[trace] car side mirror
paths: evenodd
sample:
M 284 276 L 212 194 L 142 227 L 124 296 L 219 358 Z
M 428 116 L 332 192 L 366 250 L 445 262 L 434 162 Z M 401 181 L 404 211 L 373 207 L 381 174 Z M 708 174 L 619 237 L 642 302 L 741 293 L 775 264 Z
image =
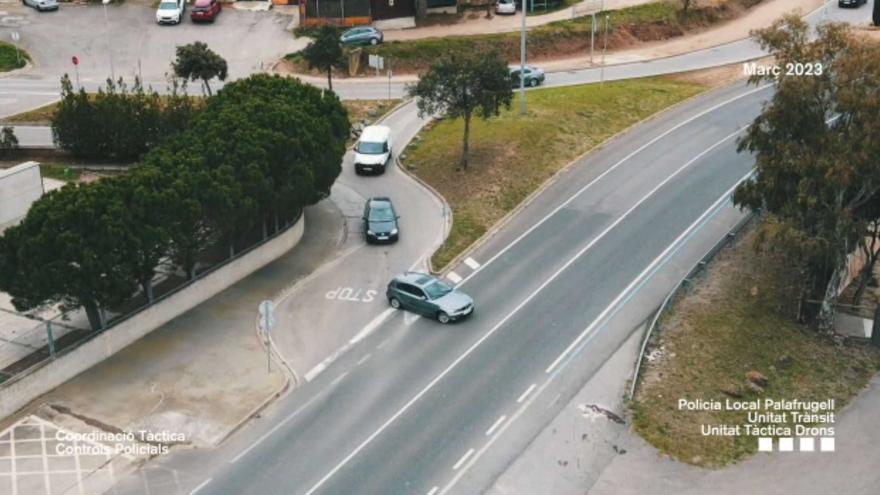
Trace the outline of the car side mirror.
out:
M 396 214 L 395 219 L 399 219 L 402 217 L 398 215 L 397 216 Z

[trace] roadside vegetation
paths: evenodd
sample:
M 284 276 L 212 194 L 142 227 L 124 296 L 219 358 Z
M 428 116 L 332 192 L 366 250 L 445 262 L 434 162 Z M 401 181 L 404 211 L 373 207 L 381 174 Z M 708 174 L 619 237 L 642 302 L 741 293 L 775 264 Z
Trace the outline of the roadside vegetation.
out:
M 23 50 L 17 55 L 15 45 L 6 42 L 0 41 L 0 72 L 5 72 L 24 67 L 29 59 L 29 55 Z
M 608 50 L 625 49 L 644 42 L 660 41 L 681 36 L 739 16 L 748 9 L 758 4 L 762 0 L 726 0 L 698 4 L 675 2 L 663 0 L 650 3 L 597 13 L 599 35 L 597 41 L 600 50 L 605 15 L 611 15 Z M 377 54 L 387 58 L 387 62 L 397 74 L 422 72 L 441 56 L 450 53 L 463 53 L 497 51 L 509 62 L 519 60 L 520 52 L 520 34 L 516 32 L 465 36 L 454 36 L 408 41 L 392 41 L 376 46 L 363 47 L 359 69 L 368 74 L 366 59 L 369 54 Z M 585 17 L 558 21 L 529 29 L 527 48 L 527 57 L 531 63 L 590 53 L 590 24 Z M 306 72 L 308 68 L 300 52 L 286 56 L 295 71 Z M 344 76 L 346 71 L 340 70 L 337 75 Z
M 499 117 L 473 120 L 470 131 L 469 165 L 466 171 L 460 169 L 464 124 L 462 119 L 443 119 L 429 124 L 404 152 L 403 163 L 412 172 L 438 190 L 448 200 L 453 212 L 453 225 L 448 238 L 432 259 L 434 269 L 439 270 L 479 238 L 492 226 L 569 162 L 625 128 L 669 106 L 704 90 L 703 85 L 661 77 L 597 84 L 537 90 L 528 92 L 528 114 L 521 117 L 515 98 L 511 110 L 501 110 Z
M 705 467 L 719 467 L 742 459 L 757 451 L 757 438 L 752 436 L 706 437 L 701 434 L 701 425 L 746 424 L 746 411 L 682 411 L 678 409 L 678 399 L 732 400 L 743 401 L 767 398 L 813 400 L 834 399 L 838 411 L 860 392 L 880 366 L 880 351 L 865 343 L 839 342 L 797 322 L 798 274 L 792 274 L 786 254 L 766 249 L 755 250 L 758 229 L 752 228 L 730 248 L 719 254 L 712 262 L 705 277 L 697 282 L 693 292 L 675 301 L 671 309 L 661 320 L 644 365 L 641 381 L 631 406 L 633 428 L 658 450 L 684 462 Z M 764 387 L 754 384 L 747 376 L 766 378 Z M 794 429 L 794 422 L 785 422 Z

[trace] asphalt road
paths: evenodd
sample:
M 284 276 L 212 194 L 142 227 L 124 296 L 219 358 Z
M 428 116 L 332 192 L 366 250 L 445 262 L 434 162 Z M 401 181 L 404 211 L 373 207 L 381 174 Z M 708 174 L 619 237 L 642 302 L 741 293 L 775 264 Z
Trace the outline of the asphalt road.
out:
M 494 425 L 507 412 L 539 395 L 556 376 L 575 383 L 587 377 L 567 375 L 567 362 L 603 362 L 629 334 L 603 333 L 576 353 L 585 329 L 595 328 L 622 299 L 688 230 L 726 199 L 726 192 L 751 169 L 751 158 L 735 153 L 735 134 L 755 116 L 770 90 L 736 86 L 696 99 L 626 134 L 572 170 L 473 256 L 481 268 L 455 267 L 466 278 L 460 285 L 478 300 L 477 312 L 469 319 L 449 327 L 398 312 L 315 377 L 214 453 L 178 452 L 159 460 L 150 473 L 158 480 L 163 472 L 175 472 L 179 479 L 193 480 L 187 487 L 202 485 L 197 493 L 326 494 L 372 493 L 401 494 L 439 492 L 476 493 L 485 488 L 516 454 L 516 449 L 477 455 L 506 420 Z M 545 424 L 539 420 L 516 426 L 522 443 Z M 141 479 L 132 478 L 116 490 L 143 493 Z M 478 459 L 481 474 L 459 478 Z M 566 400 L 551 400 L 548 412 Z

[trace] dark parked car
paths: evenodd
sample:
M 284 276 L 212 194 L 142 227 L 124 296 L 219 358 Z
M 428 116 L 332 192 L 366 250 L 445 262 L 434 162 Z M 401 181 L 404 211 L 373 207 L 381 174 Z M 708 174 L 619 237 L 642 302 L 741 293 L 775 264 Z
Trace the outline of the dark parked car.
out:
M 191 12 L 191 20 L 195 22 L 202 21 L 213 22 L 222 10 L 222 3 L 218 0 L 195 0 Z
M 839 7 L 854 7 L 856 8 L 862 5 L 867 3 L 867 0 L 838 0 Z
M 399 238 L 399 226 L 397 221 L 399 217 L 396 212 L 390 199 L 386 197 L 376 197 L 367 200 L 365 205 L 363 218 L 364 222 L 365 235 L 367 243 L 391 243 L 396 242 Z
M 474 301 L 470 296 L 447 285 L 435 277 L 424 273 L 408 272 L 392 279 L 387 288 L 386 295 L 391 306 L 396 309 L 406 309 L 428 317 L 435 318 L 440 322 L 445 324 L 466 317 L 474 311 Z
M 343 32 L 340 38 L 340 42 L 345 45 L 376 45 L 383 42 L 383 33 L 379 30 L 371 26 L 362 26 L 352 28 Z
M 534 87 L 539 85 L 544 82 L 545 76 L 543 70 L 529 66 L 524 66 L 525 86 Z M 512 67 L 510 71 L 511 82 L 514 87 L 520 87 L 520 67 Z

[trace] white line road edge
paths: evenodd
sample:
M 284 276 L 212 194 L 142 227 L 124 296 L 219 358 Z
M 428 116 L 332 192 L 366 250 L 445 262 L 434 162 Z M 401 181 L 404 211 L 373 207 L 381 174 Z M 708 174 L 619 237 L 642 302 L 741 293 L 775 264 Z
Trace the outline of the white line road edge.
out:
M 500 426 L 507 417 L 506 415 L 501 415 L 496 421 L 486 432 L 485 435 L 487 436 L 491 436 L 494 431 Z
M 208 478 L 197 486 L 192 490 L 189 493 L 189 495 L 194 495 L 200 490 L 206 486 L 206 485 L 212 481 L 212 478 Z
M 610 310 L 647 274 L 677 246 L 680 242 L 705 221 L 708 216 L 719 210 L 719 206 L 729 199 L 734 190 L 740 183 L 748 178 L 754 172 L 750 171 L 728 190 L 677 238 L 643 271 L 636 277 L 630 285 L 625 288 L 587 328 L 582 334 L 578 336 L 569 348 L 573 348 L 575 343 L 580 341 L 584 336 L 590 335 L 597 323 L 602 321 Z M 445 495 L 494 443 L 525 411 L 543 392 L 557 375 L 553 374 L 538 388 L 537 392 L 518 408 L 509 421 L 503 424 L 495 436 L 491 437 L 477 452 L 462 469 L 457 472 L 449 483 L 440 491 L 439 495 Z M 563 354 L 567 353 L 568 349 Z
M 474 454 L 475 450 L 474 448 L 470 448 L 455 464 L 452 468 L 453 470 L 454 471 L 459 469 L 462 465 L 466 463 L 469 458 Z
M 463 279 L 458 285 L 464 285 L 474 276 L 496 260 L 563 208 L 567 206 L 578 197 L 629 159 L 683 126 L 728 104 L 745 97 L 773 86 L 771 83 L 753 89 L 719 103 L 679 123 L 653 138 L 635 150 L 628 154 L 577 191 L 565 201 L 550 212 L 494 255 L 474 271 Z
M 742 127 L 738 130 L 717 142 L 683 165 L 655 187 L 622 215 L 580 250 L 520 303 L 458 357 L 420 391 L 397 411 L 308 490 L 304 495 L 312 495 L 355 456 L 416 403 L 420 399 L 486 340 L 491 336 L 561 274 L 614 228 L 618 224 L 674 177 L 693 163 L 698 157 L 702 156 L 737 134 L 746 127 Z M 491 260 L 485 263 L 483 267 L 489 264 Z

